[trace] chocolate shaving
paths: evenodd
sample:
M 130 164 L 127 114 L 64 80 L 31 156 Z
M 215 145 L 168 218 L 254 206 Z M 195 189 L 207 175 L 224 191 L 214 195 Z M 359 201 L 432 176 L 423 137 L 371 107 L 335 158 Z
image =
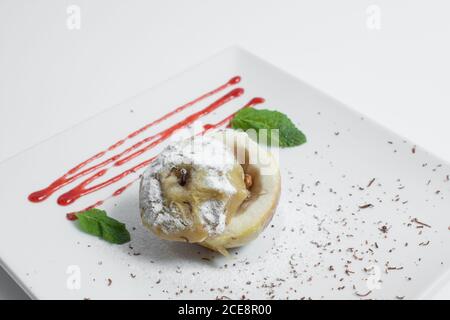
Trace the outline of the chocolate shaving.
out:
M 345 272 L 346 275 L 349 276 L 351 275 L 349 274 L 354 274 L 355 272 L 348 269 L 346 269 Z
M 360 209 L 364 209 L 374 207 L 373 204 L 363 204 L 365 205 L 360 205 L 359 207 Z
M 383 233 L 387 233 L 388 231 L 388 229 L 386 225 L 384 225 L 380 228 L 378 229 Z
M 412 221 L 411 219 L 411 222 L 418 224 L 425 227 L 431 228 L 431 226 L 425 223 L 420 221 L 416 218 L 415 217 Z
M 403 267 L 398 267 L 391 266 L 387 267 L 387 270 L 403 270 Z
M 374 177 L 372 180 L 371 179 L 367 186 L 367 188 L 368 188 L 374 183 L 375 179 Z
M 370 291 L 366 292 L 368 293 L 363 294 L 356 292 L 355 291 L 355 295 L 357 295 L 359 297 L 366 297 L 372 293 L 371 289 Z

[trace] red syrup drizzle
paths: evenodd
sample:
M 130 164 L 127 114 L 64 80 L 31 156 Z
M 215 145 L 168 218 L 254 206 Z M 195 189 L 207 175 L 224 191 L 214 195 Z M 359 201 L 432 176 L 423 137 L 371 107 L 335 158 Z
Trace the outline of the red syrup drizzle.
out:
M 238 76 L 232 78 L 226 83 L 177 108 L 156 120 L 131 133 L 124 138 L 111 145 L 111 146 L 82 162 L 68 171 L 62 176 L 53 182 L 46 188 L 35 192 L 29 195 L 28 199 L 32 202 L 42 202 L 59 189 L 79 178 L 94 172 L 94 174 L 86 179 L 71 190 L 62 195 L 58 199 L 59 205 L 68 205 L 75 201 L 79 198 L 113 184 L 131 174 L 133 174 L 153 162 L 156 156 L 144 161 L 125 171 L 105 181 L 90 187 L 88 187 L 91 183 L 104 175 L 111 167 L 105 168 L 99 171 L 96 171 L 112 163 L 112 166 L 120 166 L 160 144 L 171 136 L 178 130 L 192 124 L 200 118 L 209 114 L 224 104 L 242 95 L 244 91 L 241 87 L 229 92 L 205 108 L 187 117 L 183 120 L 157 134 L 144 138 L 125 150 L 110 157 L 97 164 L 82 170 L 81 169 L 85 167 L 90 163 L 104 156 L 105 154 L 114 150 L 123 144 L 128 140 L 133 138 L 150 128 L 160 123 L 174 115 L 215 94 L 227 88 L 240 82 L 241 78 Z M 109 199 L 120 195 L 133 184 L 140 179 L 140 176 L 113 192 L 108 198 L 99 201 L 81 211 L 73 212 L 66 214 L 68 220 L 77 220 L 76 213 L 97 207 L 101 205 Z M 198 135 L 202 135 L 208 131 L 227 125 L 229 127 L 230 122 L 236 113 L 234 113 L 215 124 L 206 124 Z M 240 109 L 247 108 L 264 102 L 263 98 L 254 98 Z
M 155 160 L 156 156 L 155 156 L 116 176 L 104 182 L 87 189 L 82 189 L 87 185 L 94 180 L 88 182 L 85 186 L 84 184 L 78 192 L 82 192 L 77 196 L 79 197 L 95 191 L 107 186 L 123 178 L 129 174 L 137 171 L 145 167 Z M 139 177 L 130 182 L 124 186 L 118 189 L 110 196 L 104 200 L 98 201 L 94 204 L 80 211 L 76 212 L 71 212 L 66 215 L 67 219 L 72 221 L 77 219 L 76 213 L 91 209 L 99 206 L 112 197 L 117 196 L 123 193 L 126 189 L 139 180 L 140 176 Z M 198 135 L 202 135 L 211 130 L 219 128 L 225 125 L 229 125 L 230 120 L 235 116 L 236 112 L 214 124 L 207 124 L 203 126 L 204 130 L 202 130 Z M 247 104 L 243 106 L 240 110 L 247 108 L 252 107 L 258 104 L 264 103 L 265 99 L 257 97 L 250 100 Z M 80 184 L 78 187 L 82 185 Z M 75 190 L 76 188 L 71 190 Z
M 98 153 L 77 165 L 60 177 L 54 181 L 47 187 L 41 190 L 31 193 L 28 197 L 29 201 L 34 202 L 41 202 L 45 200 L 55 192 L 64 186 L 74 181 L 79 178 L 95 171 L 111 163 L 116 161 L 124 155 L 129 153 L 136 149 L 140 146 L 157 138 L 158 135 L 152 136 L 142 140 L 135 144 L 131 147 L 122 152 L 117 154 L 98 164 L 90 167 L 81 171 L 80 170 L 90 163 L 102 157 L 107 153 L 115 149 L 124 143 L 129 139 L 133 138 L 151 127 L 156 125 L 176 114 L 213 95 L 227 88 L 240 82 L 241 77 L 237 76 L 232 78 L 226 83 L 213 90 L 208 92 L 189 102 L 177 108 L 158 119 L 131 133 L 126 137 L 118 141 L 106 149 Z
M 156 135 L 159 138 L 152 142 L 148 145 L 138 150 L 126 157 L 114 163 L 114 166 L 119 166 L 150 150 L 161 143 L 166 140 L 178 130 L 187 126 L 193 123 L 200 118 L 212 112 L 224 104 L 242 95 L 244 91 L 242 88 L 236 88 L 223 96 L 205 108 L 189 116 L 188 117 Z M 57 202 L 63 206 L 69 205 L 82 196 L 93 192 L 103 188 L 119 180 L 149 164 L 152 159 L 149 160 L 129 169 L 102 183 L 87 188 L 87 186 L 105 174 L 108 170 L 108 167 L 99 171 L 85 180 L 69 191 L 59 196 Z
M 102 205 L 103 204 L 107 201 L 112 198 L 120 195 L 127 189 L 137 181 L 139 180 L 141 176 L 138 176 L 138 177 L 127 184 L 118 189 L 114 192 L 108 197 L 106 199 L 97 201 L 97 202 L 87 207 L 82 210 L 74 212 L 71 212 L 66 214 L 66 218 L 71 221 L 73 221 L 77 220 L 77 218 L 76 214 L 85 211 L 95 208 Z

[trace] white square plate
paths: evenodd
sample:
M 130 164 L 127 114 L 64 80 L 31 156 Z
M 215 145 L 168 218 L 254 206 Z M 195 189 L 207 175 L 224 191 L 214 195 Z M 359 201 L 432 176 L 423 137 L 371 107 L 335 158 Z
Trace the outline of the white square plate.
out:
M 5 162 L 0 165 L 1 189 L 0 257 L 2 265 L 33 298 L 96 299 L 103 298 L 148 299 L 201 298 L 212 299 L 219 297 L 260 299 L 341 298 L 382 298 L 391 299 L 432 297 L 445 281 L 450 259 L 450 183 L 448 179 L 450 168 L 447 164 L 329 97 L 239 48 L 231 48 L 182 74 L 83 123 Z M 84 197 L 67 207 L 57 206 L 56 197 L 71 188 L 66 187 L 42 203 L 31 203 L 26 199 L 29 193 L 45 186 L 72 167 L 141 126 L 225 82 L 236 74 L 243 80 L 237 85 L 245 89 L 244 95 L 205 118 L 203 122 L 213 122 L 235 111 L 252 97 L 261 96 L 267 101 L 259 107 L 278 110 L 287 114 L 307 134 L 308 142 L 300 147 L 281 150 L 282 194 L 279 207 L 271 224 L 258 239 L 245 247 L 232 251 L 231 257 L 224 257 L 197 246 L 160 240 L 141 227 L 138 209 L 138 185 L 134 184 L 120 196 L 109 200 L 102 207 L 112 216 L 126 223 L 133 239 L 129 245 L 112 245 L 77 230 L 76 225 L 66 220 L 65 213 L 80 209 L 111 194 L 118 184 Z M 190 109 L 149 130 L 148 135 L 186 117 Z M 217 94 L 192 107 L 197 110 L 218 98 Z M 108 177 L 122 170 L 115 168 L 108 171 Z M 124 183 L 137 177 L 137 173 L 124 179 Z M 361 209 L 366 203 L 374 206 Z M 154 149 L 147 156 L 157 154 Z

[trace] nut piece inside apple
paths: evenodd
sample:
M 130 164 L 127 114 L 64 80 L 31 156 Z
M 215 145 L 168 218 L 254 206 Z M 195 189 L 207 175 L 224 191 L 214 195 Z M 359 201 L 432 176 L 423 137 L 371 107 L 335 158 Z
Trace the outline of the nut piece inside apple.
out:
M 196 243 L 227 255 L 226 249 L 241 246 L 255 238 L 267 226 L 275 211 L 280 193 L 280 176 L 278 164 L 271 154 L 248 137 L 247 133 L 231 130 L 225 130 L 206 135 L 201 139 L 188 139 L 167 147 L 149 167 L 145 172 L 141 181 L 140 192 L 140 207 L 143 224 L 161 238 L 169 240 Z

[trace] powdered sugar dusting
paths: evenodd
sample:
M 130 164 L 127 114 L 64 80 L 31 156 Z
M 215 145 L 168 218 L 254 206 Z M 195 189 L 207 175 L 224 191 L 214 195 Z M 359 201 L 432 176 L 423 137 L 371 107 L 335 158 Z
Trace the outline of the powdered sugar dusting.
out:
M 224 196 L 207 199 L 198 205 L 197 211 L 198 219 L 209 235 L 221 234 L 225 230 L 226 210 L 226 200 L 237 192 L 235 188 L 227 178 L 227 173 L 232 170 L 236 162 L 234 155 L 229 149 L 225 148 L 223 142 L 207 136 L 203 136 L 183 140 L 166 147 L 144 173 L 141 183 L 140 202 L 141 213 L 144 224 L 161 229 L 164 233 L 169 234 L 186 230 L 193 226 L 193 217 L 183 213 L 178 206 L 167 202 L 163 193 L 162 180 L 169 176 L 175 167 L 188 167 L 190 176 L 199 189 L 206 190 L 210 193 Z M 183 188 L 177 186 L 181 193 L 186 192 Z

